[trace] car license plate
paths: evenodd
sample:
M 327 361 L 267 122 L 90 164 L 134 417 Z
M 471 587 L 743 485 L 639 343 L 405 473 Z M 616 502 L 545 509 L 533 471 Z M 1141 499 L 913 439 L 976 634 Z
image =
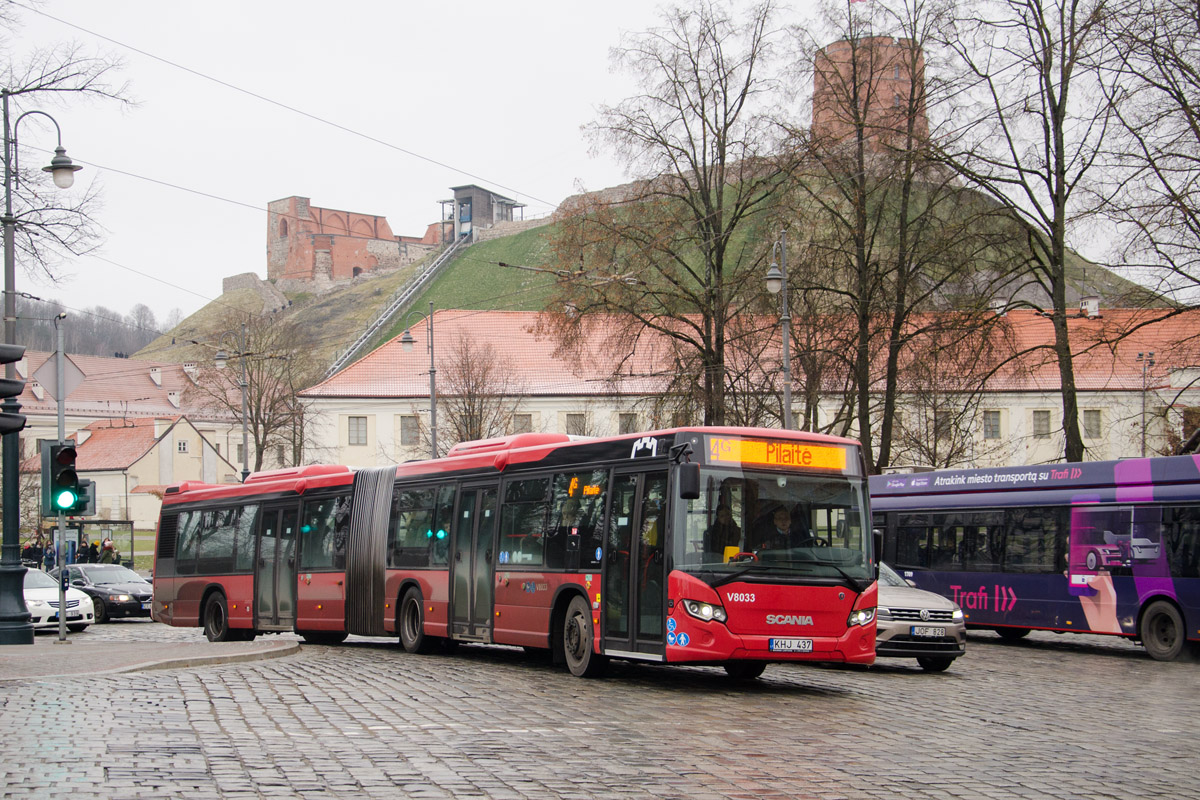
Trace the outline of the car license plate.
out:
M 911 635 L 915 637 L 944 637 L 946 633 L 945 627 L 914 626 L 911 629 Z
M 81 612 L 76 611 L 71 613 L 69 610 L 65 617 L 68 619 L 78 619 L 82 616 Z
M 773 638 L 769 640 L 769 650 L 775 652 L 798 652 L 807 653 L 812 652 L 813 646 L 813 640 L 809 639 L 781 638 Z
M 144 610 L 148 610 L 152 607 L 150 602 L 145 602 L 141 604 L 141 608 Z

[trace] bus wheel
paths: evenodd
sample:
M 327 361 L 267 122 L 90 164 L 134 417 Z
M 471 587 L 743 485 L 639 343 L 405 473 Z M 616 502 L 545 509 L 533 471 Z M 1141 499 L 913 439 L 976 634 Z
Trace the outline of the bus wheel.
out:
M 432 638 L 425 635 L 423 627 L 423 600 L 419 589 L 413 587 L 406 592 L 401 602 L 399 617 L 400 641 L 406 652 L 414 654 L 422 654 L 430 652 L 432 648 Z
M 947 670 L 951 665 L 954 659 L 942 657 L 918 657 L 917 661 L 919 665 L 923 670 L 931 672 L 941 672 Z
M 1175 660 L 1182 652 L 1185 642 L 1182 620 L 1178 611 L 1171 603 L 1160 600 L 1151 603 L 1142 616 L 1140 634 L 1143 645 L 1150 656 L 1156 660 L 1165 661 Z
M 578 677 L 600 677 L 607 667 L 607 658 L 593 652 L 594 632 L 591 611 L 586 599 L 577 594 L 570 602 L 565 618 L 562 639 L 564 656 L 571 673 Z
M 751 680 L 759 677 L 763 674 L 767 662 L 745 661 L 726 662 L 723 666 L 728 675 L 732 678 L 738 680 Z
M 217 592 L 210 596 L 205 605 L 204 622 L 204 628 L 207 639 L 212 642 L 219 642 L 230 641 L 236 638 L 232 633 L 229 626 L 229 622 L 226 597 L 221 593 Z
M 1010 627 L 998 627 L 993 629 L 1000 638 L 1006 641 L 1017 641 L 1027 636 L 1030 632 L 1030 628 Z
M 306 643 L 317 645 L 337 645 L 344 641 L 347 637 L 347 633 L 343 632 L 321 631 L 297 631 Z

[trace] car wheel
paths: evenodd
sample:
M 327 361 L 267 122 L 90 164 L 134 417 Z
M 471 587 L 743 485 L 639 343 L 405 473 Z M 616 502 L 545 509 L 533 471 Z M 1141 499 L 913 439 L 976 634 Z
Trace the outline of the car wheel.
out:
M 107 609 L 102 598 L 92 596 L 94 611 L 94 620 L 95 624 L 107 623 L 108 619 Z
M 917 661 L 920 667 L 925 670 L 931 672 L 941 672 L 947 670 L 953 662 L 954 658 L 936 657 L 918 657 Z
M 1028 628 L 1012 627 L 998 627 L 994 629 L 1000 638 L 1007 641 L 1017 641 L 1027 636 L 1032 631 Z
M 562 641 L 564 658 L 571 673 L 578 677 L 598 677 L 603 674 L 607 667 L 607 658 L 593 652 L 594 632 L 591 610 L 585 598 L 577 594 L 570 602 L 564 622 Z
M 1181 617 L 1175 606 L 1166 601 L 1159 600 L 1151 603 L 1142 616 L 1140 631 L 1142 642 L 1148 654 L 1157 661 L 1174 661 L 1181 654 L 1186 640 Z
M 1094 571 L 1097 569 L 1099 561 L 1097 553 L 1094 551 L 1088 551 L 1085 561 L 1086 567 L 1089 571 Z
M 347 633 L 343 632 L 321 631 L 298 631 L 299 635 L 309 644 L 322 645 L 334 645 L 339 644 L 347 638 Z
M 222 642 L 236 640 L 236 635 L 230 630 L 226 597 L 222 593 L 216 592 L 209 597 L 205 605 L 204 622 L 205 635 L 210 642 Z
M 425 635 L 423 625 L 424 620 L 423 599 L 419 589 L 411 587 L 406 592 L 401 602 L 399 624 L 400 641 L 406 652 L 413 654 L 428 654 L 433 648 L 433 638 Z
M 761 676 L 765 670 L 766 662 L 746 661 L 737 661 L 724 664 L 723 667 L 730 677 L 737 680 L 750 680 L 755 679 Z
M 70 624 L 66 627 L 72 632 L 83 632 L 88 626 L 88 624 Z

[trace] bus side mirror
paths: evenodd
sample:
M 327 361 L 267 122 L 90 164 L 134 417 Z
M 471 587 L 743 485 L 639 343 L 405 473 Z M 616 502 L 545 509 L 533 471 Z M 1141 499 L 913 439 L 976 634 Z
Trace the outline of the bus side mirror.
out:
M 878 528 L 873 528 L 872 533 L 874 550 L 875 562 L 877 565 L 882 562 L 883 540 L 883 531 Z
M 685 500 L 691 500 L 700 498 L 700 474 L 699 465 L 694 463 L 684 463 L 679 465 L 678 472 L 679 498 Z

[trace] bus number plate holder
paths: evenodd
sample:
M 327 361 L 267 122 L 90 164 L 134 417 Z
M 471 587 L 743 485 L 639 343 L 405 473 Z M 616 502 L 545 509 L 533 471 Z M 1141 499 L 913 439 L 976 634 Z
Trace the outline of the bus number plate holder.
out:
M 769 640 L 769 650 L 773 652 L 788 652 L 811 653 L 813 649 L 813 639 L 785 638 L 773 638 Z

